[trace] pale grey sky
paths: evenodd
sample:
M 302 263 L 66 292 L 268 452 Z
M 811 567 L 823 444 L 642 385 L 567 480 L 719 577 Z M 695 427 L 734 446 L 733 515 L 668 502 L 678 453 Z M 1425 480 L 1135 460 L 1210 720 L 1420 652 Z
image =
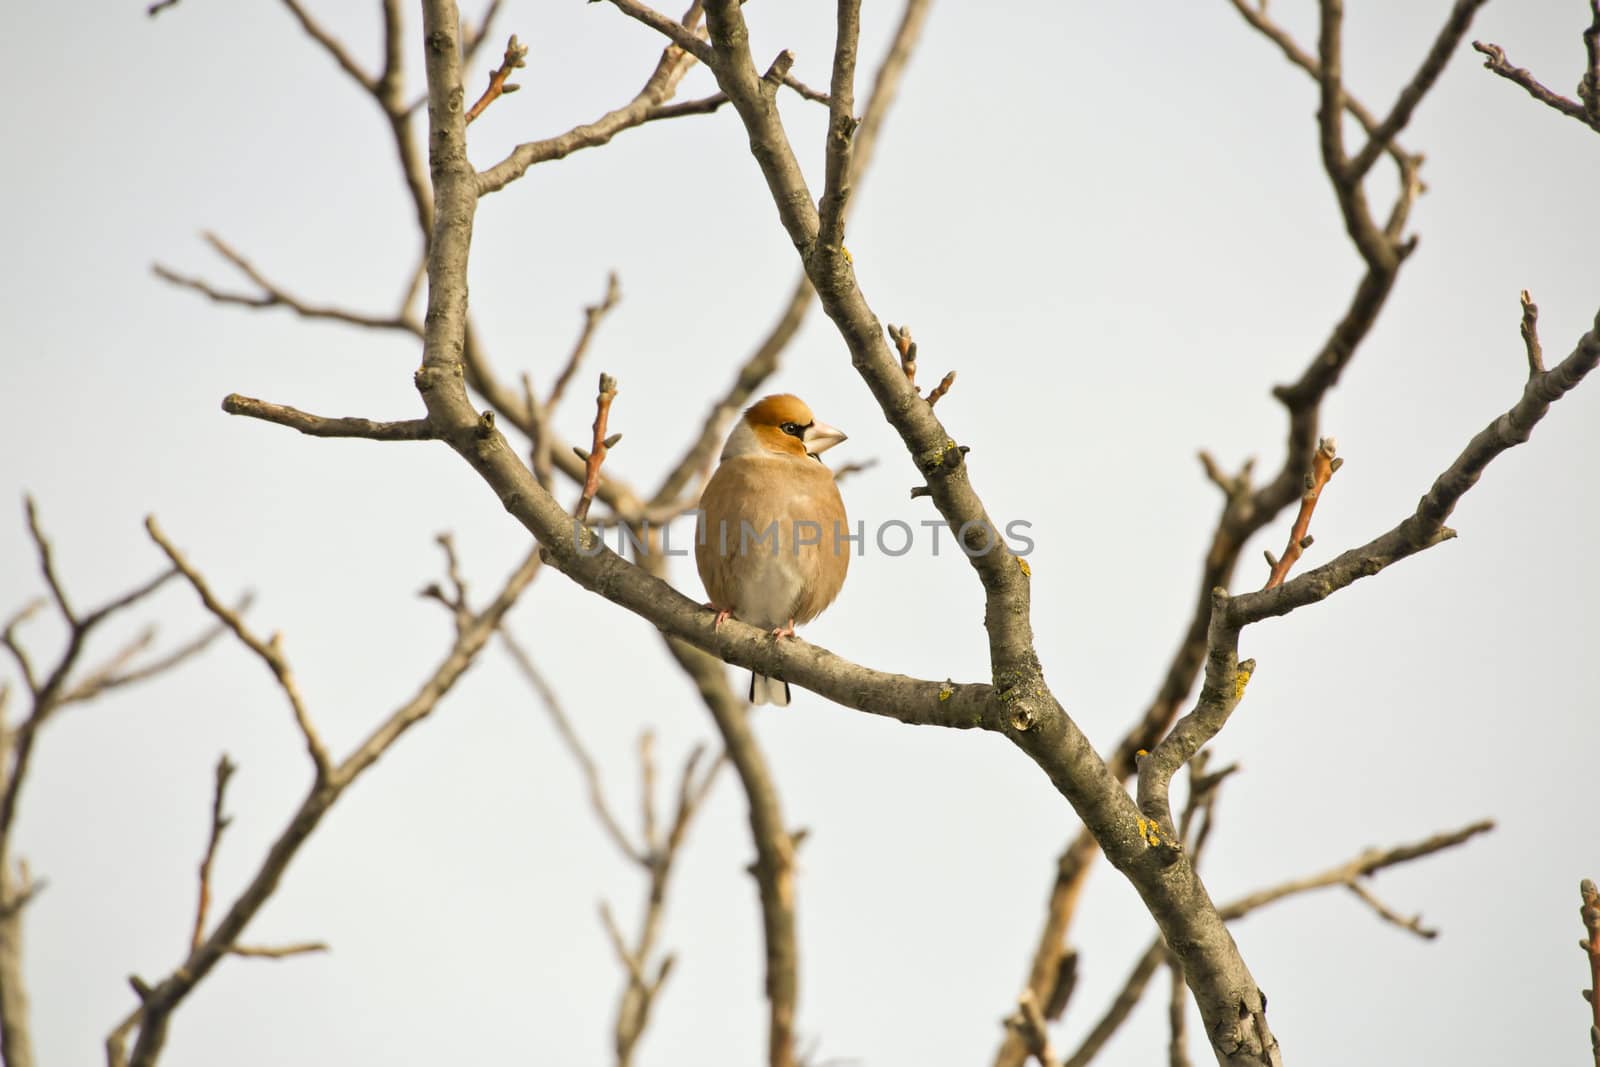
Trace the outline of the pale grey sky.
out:
M 403 289 L 418 239 L 380 118 L 276 2 L 183 1 L 154 21 L 137 5 L 21 5 L 0 45 L 0 106 L 12 245 L 0 301 L 6 331 L 0 495 L 36 494 L 73 595 L 95 603 L 160 567 L 139 523 L 151 511 L 220 590 L 256 589 L 255 625 L 280 630 L 330 747 L 345 752 L 415 686 L 448 639 L 445 615 L 414 592 L 438 574 L 434 532 L 453 529 L 476 589 L 486 591 L 524 550 L 525 534 L 445 447 L 317 441 L 220 413 L 231 390 L 332 414 L 415 416 L 413 341 L 213 305 L 152 278 L 153 260 L 233 286 L 239 279 L 196 236 L 212 229 L 306 299 L 384 311 Z M 993 514 L 1033 522 L 1036 628 L 1050 681 L 1093 740 L 1109 746 L 1146 702 L 1184 625 L 1217 500 L 1193 453 L 1278 464 L 1284 421 L 1268 387 L 1296 375 L 1341 310 L 1358 271 L 1316 156 L 1313 85 L 1221 2 L 1129 6 L 1025 2 L 998 12 L 938 3 L 861 195 L 848 242 L 877 315 L 915 327 L 925 376 L 961 372 L 940 413 L 972 451 L 971 471 Z M 1245 768 L 1225 789 L 1205 876 L 1218 898 L 1490 815 L 1501 827 L 1464 849 L 1380 876 L 1377 891 L 1444 931 L 1429 944 L 1381 924 L 1345 893 L 1298 898 L 1235 927 L 1294 1065 L 1578 1063 L 1587 1055 L 1575 884 L 1600 872 L 1593 759 L 1600 746 L 1596 610 L 1600 384 L 1558 405 L 1527 445 L 1498 460 L 1451 520 L 1462 536 L 1316 606 L 1245 632 L 1259 672 L 1215 753 Z M 632 917 L 642 884 L 596 831 L 576 770 L 498 648 L 344 800 L 294 865 L 249 939 L 330 941 L 328 957 L 224 963 L 176 1017 L 167 1064 L 604 1063 L 619 974 L 595 914 L 598 897 Z M 828 1056 L 872 1066 L 987 1063 L 1023 975 L 1070 810 L 1026 757 L 994 737 L 912 729 L 839 709 L 798 690 L 793 708 L 757 717 L 791 820 L 811 830 L 801 856 L 802 1030 Z M 1309 565 L 1391 526 L 1524 382 L 1516 293 L 1532 289 L 1551 361 L 1569 351 L 1600 305 L 1592 258 L 1600 137 L 1533 103 L 1462 50 L 1404 139 L 1429 159 L 1413 227 L 1423 238 L 1386 313 L 1323 411 L 1347 461 L 1317 513 Z M 625 292 L 588 362 L 619 377 L 617 471 L 647 486 L 673 462 L 704 406 L 777 313 L 797 268 L 732 113 L 656 124 L 532 173 L 481 206 L 472 272 L 474 311 L 497 365 L 549 381 L 612 268 Z M 213 767 L 223 749 L 239 762 L 216 884 L 230 900 L 300 797 L 308 770 L 287 710 L 258 662 L 226 643 L 167 679 L 66 715 L 43 736 L 21 815 L 19 850 L 51 886 L 28 910 L 28 973 L 43 1064 L 99 1062 L 104 1034 L 132 1005 L 127 974 L 164 975 L 185 947 Z M 730 776 L 696 826 L 675 885 L 665 940 L 680 956 L 640 1053 L 646 1067 L 754 1063 L 764 1046 L 759 931 L 742 800 Z M 624 814 L 636 811 L 633 738 L 650 725 L 670 759 L 713 734 L 703 710 L 644 622 L 544 574 L 512 617 L 573 712 Z M 620 104 L 642 84 L 661 43 L 606 5 L 510 3 L 496 27 L 532 44 L 523 86 L 471 129 L 477 165 Z M 858 662 L 924 676 L 982 679 L 981 594 L 966 564 L 952 553 L 858 560 L 839 604 L 805 633 Z M 853 518 L 918 522 L 934 512 L 905 492 L 918 479 L 822 316 L 814 312 L 774 381 L 852 435 L 840 460 L 881 460 L 844 489 Z M 1105 866 L 1093 875 L 1077 927 L 1083 982 L 1059 1040 L 1074 1045 L 1152 932 L 1134 893 Z M 1445 2 L 1349 5 L 1348 84 L 1381 111 L 1432 39 Z M 1473 30 L 1569 93 L 1582 67 L 1580 0 L 1496 0 Z M 829 20 L 819 5 L 763 0 L 746 8 L 761 56 L 793 47 L 803 80 L 826 85 Z M 40 592 L 18 505 L 0 525 L 0 610 Z M 1102 1063 L 1150 1064 L 1165 1045 L 1164 1007 L 1154 992 Z M 320 2 L 312 7 L 372 65 L 379 5 Z M 205 623 L 188 590 L 170 588 L 150 611 L 173 640 Z M 786 112 L 813 174 L 821 161 L 822 112 L 796 100 Z M 868 0 L 864 56 L 877 57 L 898 5 Z M 558 421 L 576 439 L 590 418 L 586 372 Z M 1284 522 L 1246 553 L 1239 588 L 1264 578 L 1259 549 L 1282 547 Z M 1272 12 L 1309 42 L 1312 4 L 1280 0 Z

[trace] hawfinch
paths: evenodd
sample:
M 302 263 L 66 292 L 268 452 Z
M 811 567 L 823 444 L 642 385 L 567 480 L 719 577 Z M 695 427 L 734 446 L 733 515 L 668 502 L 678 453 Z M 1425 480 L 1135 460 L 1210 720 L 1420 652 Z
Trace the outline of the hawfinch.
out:
M 845 510 L 832 474 L 818 455 L 846 439 L 845 434 L 814 419 L 809 407 L 794 395 L 777 394 L 762 399 L 747 410 L 728 437 L 717 468 L 703 491 L 697 525 L 695 562 L 720 624 L 729 616 L 772 631 L 774 637 L 793 636 L 795 624 L 813 620 L 837 597 L 847 573 L 850 544 Z M 788 705 L 790 697 L 787 681 L 752 674 L 748 698 L 755 704 Z

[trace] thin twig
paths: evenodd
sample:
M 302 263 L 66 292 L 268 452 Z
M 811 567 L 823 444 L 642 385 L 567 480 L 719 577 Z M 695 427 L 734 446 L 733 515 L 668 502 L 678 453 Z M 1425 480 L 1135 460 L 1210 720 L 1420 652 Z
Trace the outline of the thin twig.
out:
M 189 952 L 197 951 L 204 939 L 204 932 L 212 898 L 211 880 L 213 863 L 222 834 L 232 821 L 224 812 L 225 793 L 229 780 L 237 767 L 224 752 L 216 765 L 209 838 L 199 869 L 199 884 L 196 911 Z
M 307 712 L 296 680 L 283 653 L 279 634 L 264 642 L 246 626 L 239 614 L 221 603 L 215 596 L 204 579 L 187 561 L 160 529 L 154 517 L 150 515 L 145 522 L 148 533 L 199 596 L 204 606 L 268 667 L 288 701 L 319 781 L 327 777 L 331 769 L 329 756 Z
M 181 274 L 159 263 L 152 266 L 152 272 L 164 281 L 199 293 L 216 303 L 259 309 L 283 307 L 306 319 L 333 321 L 364 328 L 413 332 L 416 326 L 406 317 L 404 309 L 397 315 L 376 315 L 328 305 L 312 304 L 294 295 L 265 277 L 254 265 L 215 234 L 207 233 L 202 237 L 260 290 L 254 294 L 233 292 L 220 289 L 201 279 Z
M 285 5 L 298 21 L 305 33 L 318 43 L 338 64 L 350 78 L 369 92 L 376 92 L 376 80 L 364 71 L 339 41 L 309 14 L 298 0 L 283 0 Z
M 231 955 L 248 958 L 280 959 L 303 955 L 329 952 L 330 948 L 324 941 L 291 943 L 279 946 L 261 946 L 236 944 L 229 947 L 228 951 Z
M 631 841 L 612 811 L 604 790 L 597 764 L 579 737 L 557 694 L 522 645 L 509 630 L 503 628 L 498 634 L 520 672 L 537 695 L 568 752 L 577 764 L 583 777 L 591 806 L 607 835 L 620 852 L 637 864 L 644 865 L 648 863 L 645 851 Z
M 1298 513 L 1290 532 L 1288 543 L 1281 558 L 1273 557 L 1269 551 L 1266 555 L 1270 570 L 1264 589 L 1271 589 L 1281 585 L 1292 567 L 1304 550 L 1312 544 L 1309 525 L 1322 490 L 1344 461 L 1336 455 L 1336 443 L 1333 437 L 1323 437 L 1313 457 L 1312 468 L 1308 474 Z
M 1591 114 L 1584 104 L 1566 97 L 1546 87 L 1527 69 L 1518 67 L 1511 63 L 1502 48 L 1496 44 L 1474 41 L 1472 47 L 1485 57 L 1484 67 L 1496 75 L 1522 87 L 1533 99 L 1600 132 L 1600 114 Z
M 1585 954 L 1590 973 L 1590 988 L 1583 991 L 1584 999 L 1590 1004 L 1592 1019 L 1589 1034 L 1596 1067 L 1600 1067 L 1600 891 L 1592 880 L 1584 879 L 1580 883 L 1580 917 L 1587 937 L 1579 941 L 1580 947 Z M 1596 21 L 1600 24 L 1600 14 Z
M 1182 963 L 1168 951 L 1166 960 L 1169 972 L 1169 987 L 1168 1020 L 1169 1028 L 1168 1059 L 1169 1067 L 1192 1067 L 1187 1047 L 1187 1021 L 1188 991 L 1185 983 Z
M 508 41 L 501 66 L 490 74 L 488 87 L 466 114 L 465 121 L 469 124 L 474 121 L 500 96 L 518 91 L 521 85 L 510 83 L 509 79 L 516 69 L 525 68 L 529 47 L 519 43 L 517 35 L 512 34 Z
M 1347 862 L 1309 876 L 1291 880 L 1252 893 L 1219 908 L 1223 917 L 1231 922 L 1286 898 L 1334 886 L 1347 886 L 1358 879 L 1386 868 L 1410 862 L 1459 845 L 1493 828 L 1493 822 L 1484 821 L 1450 832 L 1438 834 L 1419 842 L 1386 849 L 1367 850 Z M 1136 963 L 1104 1014 L 1062 1067 L 1084 1067 L 1092 1061 L 1131 1014 L 1156 970 L 1166 957 L 1166 948 L 1158 935 Z
M 1421 915 L 1406 917 L 1395 911 L 1387 905 L 1359 881 L 1351 880 L 1345 884 L 1347 889 L 1370 908 L 1378 917 L 1402 929 L 1408 930 L 1424 940 L 1432 940 L 1438 936 L 1438 930 L 1422 925 Z
M 606 315 L 617 306 L 621 298 L 618 275 L 613 271 L 608 274 L 606 291 L 601 301 L 584 307 L 584 323 L 579 336 L 555 381 L 545 402 L 546 418 L 558 406 L 568 384 L 575 374 L 588 350 L 591 341 L 599 325 Z
M 1545 373 L 1542 348 L 1538 335 L 1537 327 L 1538 309 L 1527 290 L 1521 290 L 1520 301 L 1522 312 L 1520 327 L 1520 333 L 1524 342 L 1529 370 L 1529 379 Z
M 581 457 L 586 465 L 582 493 L 573 515 L 580 524 L 586 519 L 599 485 L 601 467 L 609 451 L 617 442 L 618 437 L 607 437 L 607 426 L 610 409 L 617 393 L 617 380 L 610 375 L 602 373 L 599 378 L 595 417 L 592 430 L 591 448 Z

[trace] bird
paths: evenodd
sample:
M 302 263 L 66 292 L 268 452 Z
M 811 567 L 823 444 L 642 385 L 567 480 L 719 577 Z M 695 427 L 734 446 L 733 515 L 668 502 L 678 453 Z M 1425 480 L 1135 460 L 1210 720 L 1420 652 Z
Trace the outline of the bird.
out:
M 839 595 L 848 569 L 850 543 L 846 513 L 833 475 L 819 455 L 847 439 L 845 433 L 815 419 L 809 407 L 793 394 L 771 394 L 750 406 L 729 434 L 716 469 L 702 491 L 694 550 L 697 567 L 719 627 L 729 616 L 770 631 L 775 639 L 794 636 L 795 626 L 815 619 Z M 789 705 L 789 683 L 752 672 L 748 696 L 752 704 Z

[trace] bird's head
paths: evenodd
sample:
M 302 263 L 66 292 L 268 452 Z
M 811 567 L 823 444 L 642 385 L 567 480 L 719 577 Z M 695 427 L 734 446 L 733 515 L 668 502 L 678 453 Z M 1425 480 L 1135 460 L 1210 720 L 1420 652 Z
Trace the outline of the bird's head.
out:
M 753 451 L 800 456 L 815 456 L 846 440 L 846 435 L 833 427 L 815 420 L 810 408 L 793 394 L 775 394 L 766 397 L 750 407 L 744 414 L 741 425 L 729 440 L 729 450 L 735 450 L 735 439 L 743 437 L 746 430 L 750 437 L 743 445 Z

